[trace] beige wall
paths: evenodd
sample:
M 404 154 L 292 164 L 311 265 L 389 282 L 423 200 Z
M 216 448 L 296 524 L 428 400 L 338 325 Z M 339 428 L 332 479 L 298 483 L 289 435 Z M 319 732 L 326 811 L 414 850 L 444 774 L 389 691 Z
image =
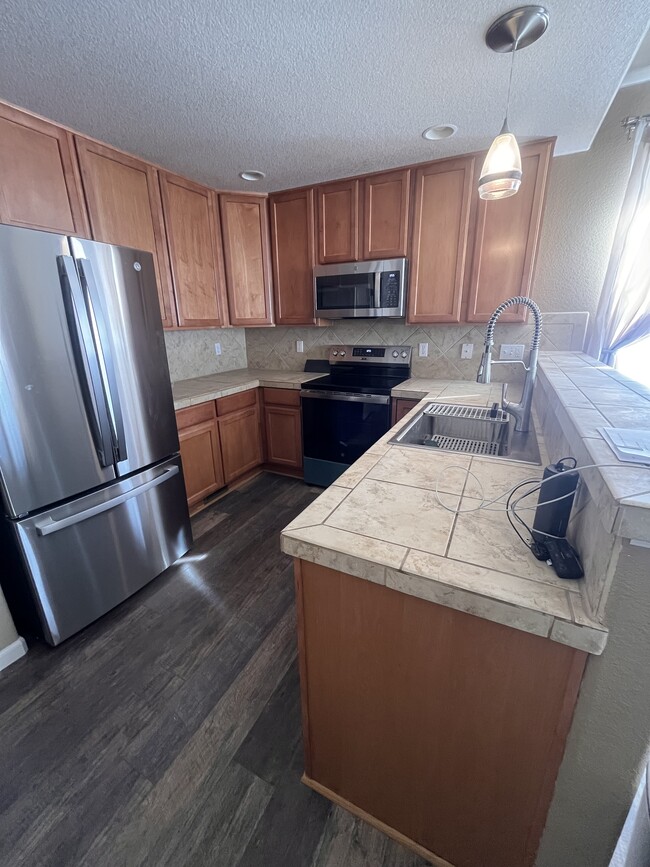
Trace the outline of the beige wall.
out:
M 620 122 L 626 116 L 650 113 L 650 82 L 621 90 L 615 99 L 590 150 L 584 153 L 558 157 L 553 159 L 533 291 L 533 296 L 544 310 L 561 311 L 586 310 L 594 317 L 607 266 L 615 228 L 626 185 L 632 150 Z

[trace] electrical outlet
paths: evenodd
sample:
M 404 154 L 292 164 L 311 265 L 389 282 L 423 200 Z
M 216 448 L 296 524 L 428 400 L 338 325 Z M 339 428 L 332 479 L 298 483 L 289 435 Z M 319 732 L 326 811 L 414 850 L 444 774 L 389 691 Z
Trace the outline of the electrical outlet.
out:
M 461 351 L 461 359 L 471 359 L 473 356 L 473 343 L 463 343 Z
M 303 340 L 298 339 L 297 341 L 296 339 L 296 352 L 299 353 L 304 353 L 304 344 Z
M 499 360 L 516 361 L 522 361 L 524 357 L 525 344 L 502 344 L 500 348 Z
M 220 356 L 222 354 L 222 350 L 220 342 L 215 342 L 214 347 L 216 356 Z
M 419 343 L 419 357 L 428 357 L 429 353 L 429 345 L 427 342 Z

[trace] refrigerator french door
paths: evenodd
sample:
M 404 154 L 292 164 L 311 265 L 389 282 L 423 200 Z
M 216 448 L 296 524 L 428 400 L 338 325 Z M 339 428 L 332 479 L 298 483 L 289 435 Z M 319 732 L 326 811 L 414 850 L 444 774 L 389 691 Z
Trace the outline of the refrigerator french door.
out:
M 43 636 L 53 645 L 87 625 L 159 574 L 190 547 L 191 539 L 171 390 L 151 254 L 76 238 L 0 225 L 0 483 L 3 505 L 2 554 L 12 568 L 3 570 L 2 586 L 16 620 L 36 617 Z

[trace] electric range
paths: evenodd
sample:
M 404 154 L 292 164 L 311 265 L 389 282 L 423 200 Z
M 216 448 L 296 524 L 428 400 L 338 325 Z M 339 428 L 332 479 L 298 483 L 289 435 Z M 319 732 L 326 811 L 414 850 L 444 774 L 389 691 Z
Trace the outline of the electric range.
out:
M 305 482 L 326 487 L 335 480 L 391 427 L 391 390 L 411 376 L 411 346 L 356 346 L 332 346 L 329 353 L 329 375 L 303 383 L 301 390 L 304 474 Z

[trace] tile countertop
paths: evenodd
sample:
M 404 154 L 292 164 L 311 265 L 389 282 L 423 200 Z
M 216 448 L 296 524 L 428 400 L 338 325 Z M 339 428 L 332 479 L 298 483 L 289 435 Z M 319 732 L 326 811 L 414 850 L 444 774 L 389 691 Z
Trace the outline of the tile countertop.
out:
M 289 371 L 245 369 L 240 369 L 204 376 L 172 383 L 172 389 L 175 411 L 184 408 L 239 392 L 259 387 L 269 387 L 299 389 L 303 382 L 318 378 L 325 374 Z
M 492 497 L 525 479 L 541 477 L 541 469 L 506 460 L 475 457 L 389 445 L 390 437 L 418 411 L 416 407 L 282 531 L 282 548 L 285 553 L 372 581 L 402 592 L 554 640 L 594 654 L 603 653 L 608 630 L 588 616 L 581 595 L 582 582 L 561 580 L 547 564 L 535 560 L 512 531 L 503 509 L 472 511 L 479 503 L 478 477 L 486 497 Z M 410 380 L 395 396 L 416 397 L 488 405 L 500 397 L 501 385 L 483 386 L 474 383 Z M 445 507 L 467 512 L 456 516 Z
M 617 536 L 634 539 L 650 545 L 650 467 L 619 461 L 598 429 L 609 426 L 650 431 L 650 389 L 583 353 L 573 352 L 540 353 L 540 366 L 536 389 L 540 389 L 548 406 L 552 406 L 556 417 L 580 466 L 605 463 L 610 466 L 583 471 L 582 475 L 594 500 L 598 504 L 605 529 Z

